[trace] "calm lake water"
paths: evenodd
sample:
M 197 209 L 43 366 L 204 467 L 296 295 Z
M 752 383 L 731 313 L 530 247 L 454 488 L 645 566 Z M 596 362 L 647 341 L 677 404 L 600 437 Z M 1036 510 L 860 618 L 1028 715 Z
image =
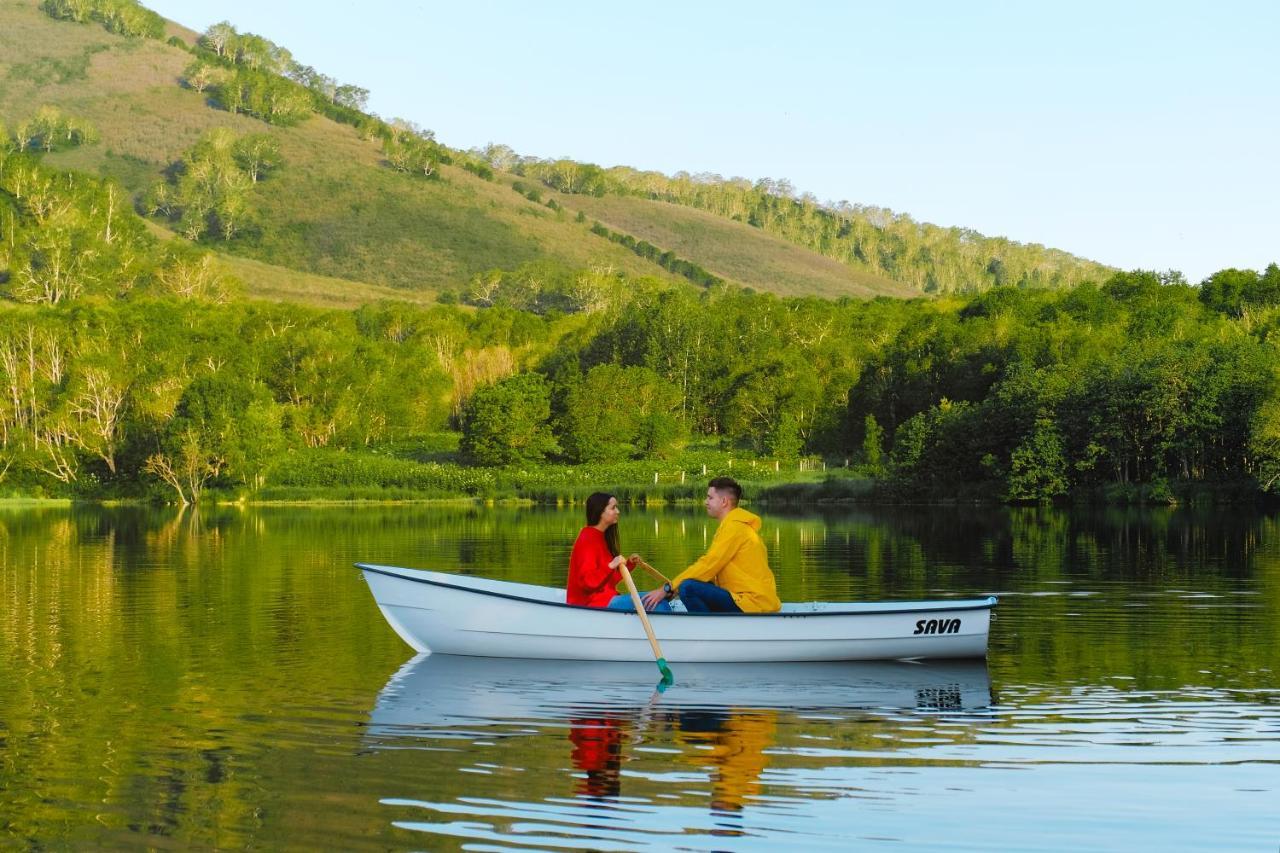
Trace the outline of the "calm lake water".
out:
M 1277 849 L 1280 844 L 1280 519 L 1244 511 L 854 510 L 801 514 L 758 508 L 783 598 L 836 600 L 999 595 L 988 662 L 676 667 L 677 685 L 657 695 L 654 666 L 487 661 L 413 656 L 381 618 L 352 562 L 364 560 L 560 585 L 582 509 L 399 507 L 207 509 L 198 514 L 146 509 L 0 509 L 0 848 L 626 850 L 884 849 L 888 850 Z M 714 531 L 699 508 L 624 511 L 623 544 L 671 573 L 697 556 Z

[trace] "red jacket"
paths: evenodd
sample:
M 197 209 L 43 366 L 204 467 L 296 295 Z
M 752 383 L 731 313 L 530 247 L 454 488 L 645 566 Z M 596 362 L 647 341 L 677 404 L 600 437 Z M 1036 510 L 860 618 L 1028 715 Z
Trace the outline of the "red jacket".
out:
M 609 550 L 602 532 L 593 526 L 586 526 L 581 531 L 572 549 L 567 583 L 566 600 L 568 604 L 605 608 L 615 594 L 615 588 L 621 580 L 621 574 L 618 570 L 608 568 L 614 557 Z

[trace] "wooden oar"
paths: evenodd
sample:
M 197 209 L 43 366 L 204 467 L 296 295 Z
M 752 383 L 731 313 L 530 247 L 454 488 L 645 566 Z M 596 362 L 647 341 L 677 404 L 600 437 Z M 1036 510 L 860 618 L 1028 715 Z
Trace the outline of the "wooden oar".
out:
M 641 559 L 637 561 L 639 566 L 645 569 L 657 579 L 668 585 L 671 583 L 669 579 L 656 569 L 645 561 Z
M 662 685 L 668 686 L 674 682 L 674 676 L 666 661 L 658 641 L 650 623 L 643 603 L 631 574 L 624 561 L 619 567 L 623 578 L 655 656 L 657 665 L 662 675 Z

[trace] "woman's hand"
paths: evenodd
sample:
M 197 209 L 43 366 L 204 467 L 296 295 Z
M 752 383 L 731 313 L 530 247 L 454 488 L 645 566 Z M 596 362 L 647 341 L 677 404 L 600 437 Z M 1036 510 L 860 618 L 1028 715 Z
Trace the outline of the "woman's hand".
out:
M 635 568 L 642 560 L 641 555 L 634 553 L 627 558 L 627 564 L 629 569 Z
M 627 561 L 625 557 L 621 555 L 613 558 L 608 565 L 611 570 L 617 570 Z

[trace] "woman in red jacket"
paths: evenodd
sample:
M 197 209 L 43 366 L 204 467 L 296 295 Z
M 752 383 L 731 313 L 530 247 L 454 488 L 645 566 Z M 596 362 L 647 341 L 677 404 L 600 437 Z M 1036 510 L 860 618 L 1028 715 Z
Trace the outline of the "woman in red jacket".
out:
M 620 514 L 616 498 L 606 493 L 593 493 L 586 501 L 587 524 L 580 532 L 571 552 L 566 594 L 566 602 L 572 605 L 625 610 L 634 610 L 629 594 L 616 594 L 616 588 L 622 579 L 619 567 L 625 562 L 629 568 L 638 563 L 638 555 L 633 555 L 630 560 L 620 555 L 617 522 Z M 669 610 L 661 605 L 654 610 Z

